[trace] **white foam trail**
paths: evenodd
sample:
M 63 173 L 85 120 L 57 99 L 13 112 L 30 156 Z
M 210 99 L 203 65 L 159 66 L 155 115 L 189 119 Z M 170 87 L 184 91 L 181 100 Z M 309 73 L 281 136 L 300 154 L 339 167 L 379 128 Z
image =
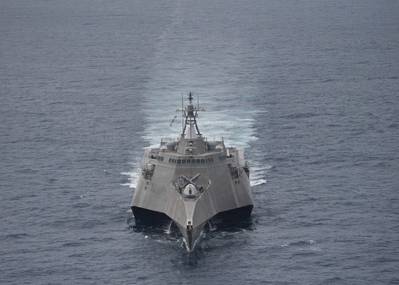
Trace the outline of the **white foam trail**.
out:
M 199 116 L 199 126 L 202 133 L 210 140 L 221 139 L 223 136 L 226 145 L 246 149 L 248 149 L 251 143 L 257 139 L 253 125 L 254 121 L 253 117 L 257 113 L 254 111 L 246 111 L 241 110 L 237 107 L 236 111 L 232 112 L 234 115 L 227 112 L 219 112 L 211 110 Z M 165 118 L 173 118 L 174 111 L 179 107 L 166 100 L 166 109 L 169 109 L 171 115 L 168 117 L 168 112 L 163 109 L 150 110 L 150 106 L 153 107 L 156 103 L 155 101 L 147 100 L 148 111 L 144 112 L 149 115 L 146 118 L 147 124 L 145 133 L 143 135 L 144 140 L 148 142 L 147 148 L 159 147 L 161 139 L 167 137 L 176 139 L 181 130 L 179 121 L 170 128 L 169 121 Z M 256 160 L 250 160 L 250 182 L 251 186 L 257 186 L 265 184 L 267 182 L 265 178 L 267 171 L 271 169 L 272 165 L 261 165 L 261 162 Z M 124 184 L 134 189 L 139 175 L 139 163 L 136 163 L 133 167 L 134 170 L 123 174 L 128 176 L 129 182 Z M 158 119 L 163 117 L 163 120 Z
M 257 113 L 254 111 L 243 111 L 238 109 L 232 114 L 225 112 L 219 112 L 211 110 L 199 116 L 199 126 L 202 133 L 210 140 L 221 139 L 223 136 L 226 145 L 231 146 L 248 149 L 251 143 L 257 139 L 253 125 L 254 121 L 253 116 Z M 142 137 L 148 142 L 147 148 L 159 147 L 160 140 L 165 137 L 176 138 L 181 131 L 179 121 L 170 128 L 167 118 L 173 118 L 174 111 L 179 107 L 167 100 L 166 109 L 170 109 L 169 116 L 167 111 L 158 109 L 151 111 L 148 109 L 145 113 L 150 115 L 146 119 L 147 123 L 146 130 Z M 251 186 L 258 186 L 266 183 L 266 172 L 273 167 L 270 165 L 260 165 L 260 161 L 250 160 L 250 182 Z M 139 175 L 139 163 L 135 163 L 134 170 L 123 174 L 128 176 L 129 182 L 124 184 L 134 189 Z M 157 103 L 155 102 L 148 102 L 144 105 L 153 106 Z M 158 119 L 163 117 L 163 120 Z
M 250 184 L 251 186 L 255 186 L 262 185 L 268 182 L 267 181 L 266 179 L 262 179 L 254 180 L 251 179 Z
M 234 110 L 224 111 L 210 110 L 205 113 L 200 114 L 198 121 L 200 131 L 210 140 L 219 139 L 224 138 L 226 145 L 231 146 L 233 145 L 242 148 L 248 148 L 251 142 L 258 139 L 255 133 L 253 126 L 254 121 L 253 116 L 257 115 L 255 111 L 242 110 L 240 106 L 235 106 Z M 165 98 L 157 103 L 156 101 L 160 99 L 161 95 L 157 94 L 153 100 L 147 100 L 148 102 L 144 105 L 148 107 L 145 113 L 149 115 L 146 117 L 147 125 L 143 138 L 147 141 L 149 145 L 158 145 L 162 137 L 177 137 L 181 131 L 181 124 L 180 120 L 176 122 L 170 127 L 170 120 L 176 112 L 179 107 L 179 96 L 173 96 L 176 100 L 168 100 Z M 162 109 L 151 109 L 158 104 L 163 104 Z M 209 102 L 210 107 L 217 107 Z M 211 98 L 205 98 L 208 102 Z M 208 107 L 206 102 L 204 107 Z
M 250 185 L 253 186 L 258 186 L 267 183 L 267 180 L 265 179 L 268 169 L 269 171 L 272 167 L 272 166 L 267 164 L 259 165 L 261 164 L 257 161 L 253 161 L 252 163 L 255 165 L 251 166 L 251 162 L 250 163 Z
M 128 176 L 128 183 L 123 183 L 119 185 L 123 186 L 127 186 L 132 189 L 135 189 L 136 187 L 137 181 L 139 177 L 140 173 L 140 168 L 139 168 L 136 166 L 134 166 L 132 171 L 128 172 L 122 172 L 121 175 Z
M 170 235 L 172 231 L 172 229 L 173 221 L 170 221 L 169 225 L 168 223 L 166 230 L 165 228 L 165 233 L 168 235 Z
M 269 170 L 274 166 L 266 164 L 262 166 L 255 165 L 257 166 L 255 166 L 251 168 L 255 171 L 262 171 Z

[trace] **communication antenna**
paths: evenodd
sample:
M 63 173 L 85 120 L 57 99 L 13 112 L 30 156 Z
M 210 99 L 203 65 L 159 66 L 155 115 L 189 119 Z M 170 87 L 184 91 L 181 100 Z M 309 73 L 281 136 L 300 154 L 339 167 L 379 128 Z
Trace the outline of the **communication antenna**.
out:
M 185 125 L 184 120 L 185 119 L 184 112 L 184 104 L 183 95 L 181 95 L 181 108 L 182 116 L 181 114 L 181 119 L 182 135 L 184 131 L 184 123 Z

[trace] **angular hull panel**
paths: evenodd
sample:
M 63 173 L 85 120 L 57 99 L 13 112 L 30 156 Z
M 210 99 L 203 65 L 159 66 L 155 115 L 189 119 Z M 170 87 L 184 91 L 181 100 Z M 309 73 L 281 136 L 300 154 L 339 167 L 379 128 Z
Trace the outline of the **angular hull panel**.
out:
M 252 200 L 248 177 L 243 173 L 239 183 L 235 182 L 230 176 L 229 170 L 226 164 L 216 164 L 211 167 L 205 168 L 173 168 L 161 165 L 157 165 L 152 180 L 148 181 L 141 177 L 138 182 L 137 188 L 134 195 L 132 203 L 133 208 L 142 209 L 146 209 L 154 213 L 161 213 L 165 215 L 152 215 L 147 220 L 151 221 L 155 224 L 160 221 L 164 220 L 166 216 L 175 222 L 185 239 L 188 250 L 191 251 L 202 230 L 204 225 L 211 219 L 219 214 L 240 208 L 244 208 L 252 210 Z M 173 183 L 179 176 L 184 175 L 188 176 L 197 174 L 199 173 L 203 184 L 210 185 L 198 196 L 193 199 L 184 197 L 177 190 Z M 133 214 L 140 219 L 140 210 L 133 210 Z M 189 225 L 191 230 L 186 230 Z

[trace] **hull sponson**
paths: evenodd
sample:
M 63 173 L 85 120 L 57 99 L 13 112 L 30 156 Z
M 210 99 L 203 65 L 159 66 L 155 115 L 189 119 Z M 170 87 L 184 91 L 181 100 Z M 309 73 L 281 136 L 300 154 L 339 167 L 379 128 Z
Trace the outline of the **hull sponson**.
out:
M 134 216 L 136 220 L 139 224 L 155 225 L 159 225 L 166 224 L 170 219 L 168 216 L 163 213 L 142 208 L 138 207 L 131 207 Z
M 229 223 L 235 222 L 238 220 L 246 219 L 250 217 L 252 212 L 253 206 L 254 205 L 249 205 L 242 207 L 222 212 L 217 214 L 213 219 L 218 220 Z

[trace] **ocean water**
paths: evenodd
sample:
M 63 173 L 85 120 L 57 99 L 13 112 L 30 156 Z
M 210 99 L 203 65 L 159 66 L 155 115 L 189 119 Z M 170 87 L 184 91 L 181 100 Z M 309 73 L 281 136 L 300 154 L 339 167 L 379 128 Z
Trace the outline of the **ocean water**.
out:
M 399 2 L 394 0 L 354 0 L 186 1 L 18 0 L 1 0 L 0 8 L 0 284 L 399 284 Z M 180 123 L 170 125 L 182 98 L 190 90 L 205 109 L 199 120 L 200 131 L 210 139 L 223 137 L 227 144 L 245 148 L 251 167 L 251 181 L 255 205 L 252 220 L 245 226 L 214 228 L 205 234 L 196 251 L 190 255 L 185 252 L 181 238 L 169 229 L 137 228 L 129 209 L 136 176 L 144 148 L 159 143 L 160 137 L 177 137 Z

